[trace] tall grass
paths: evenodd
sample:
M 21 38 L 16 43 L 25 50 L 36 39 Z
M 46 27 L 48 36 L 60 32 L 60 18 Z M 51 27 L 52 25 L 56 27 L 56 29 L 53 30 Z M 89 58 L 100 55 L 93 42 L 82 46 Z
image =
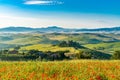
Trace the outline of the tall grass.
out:
M 0 80 L 120 80 L 120 61 L 102 61 L 94 60 L 96 61 L 88 60 L 74 60 L 72 61 L 63 61 L 45 62 L 32 61 L 24 62 L 0 62 Z

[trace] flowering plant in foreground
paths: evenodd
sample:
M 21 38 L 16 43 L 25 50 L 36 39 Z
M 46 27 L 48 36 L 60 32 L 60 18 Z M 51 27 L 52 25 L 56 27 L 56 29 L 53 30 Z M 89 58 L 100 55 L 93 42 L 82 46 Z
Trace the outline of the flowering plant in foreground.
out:
M 120 80 L 120 61 L 101 61 L 95 60 L 97 61 L 85 60 L 75 60 L 71 61 L 63 61 L 45 62 L 38 62 L 34 61 L 22 62 L 0 62 L 0 80 Z

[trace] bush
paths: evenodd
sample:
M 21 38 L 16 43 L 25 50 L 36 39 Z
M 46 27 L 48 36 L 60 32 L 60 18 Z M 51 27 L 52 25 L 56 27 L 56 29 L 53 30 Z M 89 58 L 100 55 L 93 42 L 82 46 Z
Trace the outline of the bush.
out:
M 119 51 L 115 51 L 112 56 L 112 59 L 120 59 L 120 49 Z
M 68 47 L 81 48 L 86 48 L 82 46 L 77 42 L 75 42 L 71 40 L 72 41 L 63 41 L 58 45 L 61 47 Z
M 79 59 L 91 59 L 92 57 L 91 53 L 86 51 L 78 51 L 80 52 L 76 54 L 76 57 Z
M 35 50 L 31 50 L 27 52 L 28 53 L 24 55 L 24 58 L 31 59 L 36 59 L 43 60 L 41 59 L 45 58 L 46 55 L 41 51 Z
M 52 60 L 61 60 L 66 59 L 65 53 L 69 52 L 67 49 L 66 51 L 62 51 L 50 52 L 52 51 L 46 52 L 47 56 L 47 59 Z

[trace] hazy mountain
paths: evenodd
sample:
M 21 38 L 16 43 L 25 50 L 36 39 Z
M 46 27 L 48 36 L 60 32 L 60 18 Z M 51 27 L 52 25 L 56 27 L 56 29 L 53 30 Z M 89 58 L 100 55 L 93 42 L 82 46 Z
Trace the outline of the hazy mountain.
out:
M 111 28 L 103 28 L 91 29 L 79 29 L 75 30 L 78 32 L 81 31 L 94 31 L 92 32 L 96 31 L 100 31 L 109 32 L 116 31 L 120 31 L 120 27 L 113 27 Z
M 118 32 L 119 34 L 120 30 L 120 27 L 104 28 L 90 29 L 71 29 L 63 28 L 55 26 L 51 26 L 53 27 L 41 28 L 36 28 L 22 27 L 10 27 L 2 28 L 1 27 L 0 32 L 38 32 L 36 31 L 41 32 L 47 33 L 52 32 L 50 33 L 54 32 L 59 33 L 64 32 L 68 33 L 66 32 L 92 32 L 90 33 L 99 32 L 107 32 L 111 33 L 114 32 Z
M 42 32 L 62 32 L 69 31 L 69 29 L 67 29 L 55 26 L 51 26 L 53 27 L 42 28 L 38 28 L 35 30 L 38 30 Z
M 23 27 L 7 27 L 5 28 L 1 28 L 0 31 L 5 32 L 22 32 L 31 31 L 35 30 L 33 28 Z

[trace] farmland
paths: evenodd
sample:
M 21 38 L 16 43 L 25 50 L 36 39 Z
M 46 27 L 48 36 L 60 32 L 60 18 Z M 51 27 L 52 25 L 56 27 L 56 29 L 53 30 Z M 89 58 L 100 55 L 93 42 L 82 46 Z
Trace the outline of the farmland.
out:
M 66 50 L 70 55 L 69 58 L 71 59 L 76 59 L 76 54 L 81 53 L 81 52 L 88 56 L 91 56 L 90 59 L 110 59 L 115 50 L 120 50 L 120 44 L 119 46 L 120 41 L 120 37 L 119 34 L 114 34 L 108 33 L 110 34 L 104 33 L 69 33 L 41 33 L 37 32 L 31 33 L 33 32 L 26 33 L 22 32 L 24 33 L 1 33 L 0 36 L 0 48 L 1 52 L 0 57 L 1 60 L 7 60 L 11 59 L 16 61 L 16 59 L 19 60 L 24 60 L 24 56 L 27 56 L 29 51 L 32 50 L 37 50 L 48 55 L 50 55 L 49 58 L 52 54 L 56 54 L 60 57 L 59 53 L 62 52 L 62 53 L 66 53 Z M 69 41 L 72 41 L 76 43 L 75 45 L 71 44 L 71 47 L 69 44 L 65 44 L 68 46 L 61 46 L 58 45 L 62 42 L 68 43 L 68 42 L 72 43 Z M 12 51 L 10 50 L 16 50 L 16 51 L 18 54 L 13 55 L 8 53 Z M 71 55 L 73 57 L 71 58 L 70 57 Z M 78 46 L 80 47 L 75 47 Z M 17 49 L 15 48 L 18 47 Z M 64 43 L 62 44 L 64 45 Z M 25 55 L 22 55 L 23 54 Z M 12 58 L 13 57 L 15 58 Z
M 39 44 L 30 46 L 21 47 L 21 50 L 33 50 L 31 49 L 42 51 L 44 52 L 49 51 L 54 52 L 59 51 L 63 51 L 70 50 L 70 52 L 76 52 L 78 50 L 76 50 L 72 47 L 65 47 L 53 46 L 49 44 L 45 45 L 46 44 Z
M 89 60 L 74 60 L 70 61 L 63 61 L 45 62 L 32 61 L 24 62 L 0 62 L 0 79 L 3 80 L 120 80 L 120 61 L 107 61 Z
M 29 45 L 33 46 L 31 45 L 47 44 L 57 44 L 61 42 L 62 41 L 67 41 L 72 40 L 78 42 L 82 45 L 88 48 L 92 49 L 101 47 L 105 48 L 104 52 L 110 53 L 110 51 L 118 50 L 120 46 L 118 45 L 120 42 L 120 38 L 119 34 L 110 34 L 112 33 L 107 34 L 103 33 L 104 34 L 96 33 L 75 33 L 77 34 L 73 33 L 74 34 L 70 33 L 65 34 L 63 33 L 8 33 L 10 34 L 6 33 L 1 33 L 0 36 L 0 49 L 5 49 L 12 48 L 16 46 L 24 46 Z
M 118 60 L 112 60 L 112 55 L 114 52 L 114 50 L 120 50 L 120 44 L 119 46 L 120 40 L 120 36 L 117 34 L 102 34 L 96 33 L 98 34 L 90 33 L 82 33 L 74 34 L 68 33 L 70 34 L 58 33 L 12 33 L 8 34 L 3 32 L 0 36 L 0 50 L 1 48 L 0 55 L 0 80 L 120 80 L 120 61 Z M 114 59 L 119 59 L 119 55 L 118 57 L 114 56 L 116 58 Z

